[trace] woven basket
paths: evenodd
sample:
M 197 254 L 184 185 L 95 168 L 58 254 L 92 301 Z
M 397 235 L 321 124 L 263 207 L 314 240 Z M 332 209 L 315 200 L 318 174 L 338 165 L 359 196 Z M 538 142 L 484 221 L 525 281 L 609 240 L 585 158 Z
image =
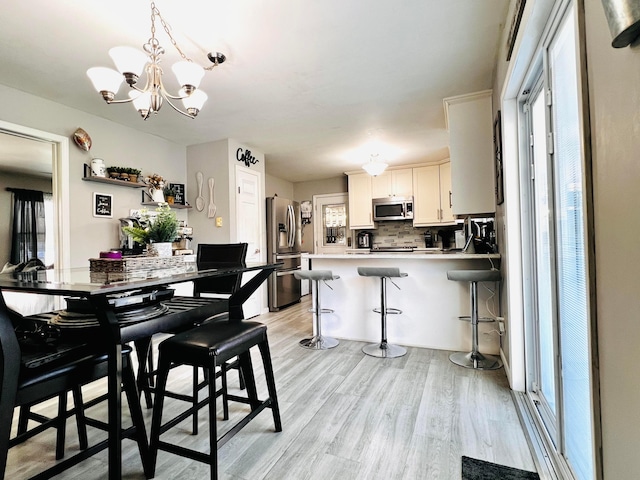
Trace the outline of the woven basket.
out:
M 146 270 L 152 270 L 169 268 L 183 266 L 185 262 L 183 256 L 162 257 L 152 256 L 131 256 L 120 259 L 109 259 L 105 258 L 95 259 L 89 259 L 90 265 L 90 272 L 95 273 L 127 273 Z

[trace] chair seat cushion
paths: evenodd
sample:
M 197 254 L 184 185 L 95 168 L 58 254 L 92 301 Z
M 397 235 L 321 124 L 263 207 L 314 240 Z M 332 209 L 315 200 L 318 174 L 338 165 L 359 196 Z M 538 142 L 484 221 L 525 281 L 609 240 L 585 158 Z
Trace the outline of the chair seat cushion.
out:
M 341 278 L 337 275 L 333 275 L 332 271 L 328 270 L 307 270 L 303 271 L 298 271 L 294 272 L 294 276 L 296 279 L 309 280 L 335 280 Z
M 160 343 L 159 348 L 160 358 L 178 364 L 205 366 L 211 363 L 212 357 L 216 357 L 216 363 L 220 364 L 246 351 L 253 346 L 266 340 L 266 326 L 257 322 L 239 321 L 219 322 L 207 323 L 176 335 Z
M 384 277 L 405 277 L 409 274 L 400 272 L 399 268 L 393 267 L 358 267 L 357 269 L 359 276 Z
M 85 350 L 80 354 L 62 358 L 58 361 L 35 368 L 25 368 L 21 370 L 18 382 L 18 389 L 16 405 L 29 404 L 36 399 L 40 400 L 49 396 L 53 396 L 69 390 L 74 386 L 78 384 L 82 385 L 106 376 L 108 372 L 108 353 L 89 353 Z M 128 357 L 132 348 L 125 344 L 122 348 L 123 356 Z
M 497 270 L 453 270 L 447 272 L 447 278 L 452 281 L 481 282 L 485 281 L 489 282 L 494 281 L 501 281 L 501 276 L 500 271 L 496 269 Z

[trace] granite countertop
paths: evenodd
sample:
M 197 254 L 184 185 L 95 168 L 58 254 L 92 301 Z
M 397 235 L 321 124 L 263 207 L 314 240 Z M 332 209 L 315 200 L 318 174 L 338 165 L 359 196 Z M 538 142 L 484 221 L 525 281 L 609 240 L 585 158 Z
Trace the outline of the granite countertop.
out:
M 302 254 L 307 258 L 325 258 L 348 259 L 356 258 L 361 259 L 365 257 L 369 258 L 386 259 L 438 260 L 471 259 L 501 259 L 500 253 L 484 254 L 475 254 L 463 253 L 460 251 L 445 251 L 437 249 L 418 248 L 412 251 L 402 252 L 373 252 L 369 249 L 347 249 L 345 253 L 333 254 Z

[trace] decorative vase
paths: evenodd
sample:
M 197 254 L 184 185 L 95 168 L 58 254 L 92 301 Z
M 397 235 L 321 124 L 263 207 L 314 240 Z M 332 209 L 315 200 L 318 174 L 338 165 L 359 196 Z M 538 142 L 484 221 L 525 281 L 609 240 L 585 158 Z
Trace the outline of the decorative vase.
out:
M 104 160 L 99 158 L 95 158 L 91 160 L 91 175 L 94 176 L 101 177 L 105 177 L 106 175 L 106 168 L 104 162 Z
M 153 202 L 165 202 L 164 194 L 162 189 L 158 189 L 150 188 L 150 194 Z
M 173 196 L 168 196 L 166 197 L 166 201 L 169 205 L 173 205 L 175 202 L 175 197 Z
M 172 257 L 172 242 L 159 242 L 157 243 L 153 243 L 149 244 L 149 249 L 152 256 L 165 257 Z

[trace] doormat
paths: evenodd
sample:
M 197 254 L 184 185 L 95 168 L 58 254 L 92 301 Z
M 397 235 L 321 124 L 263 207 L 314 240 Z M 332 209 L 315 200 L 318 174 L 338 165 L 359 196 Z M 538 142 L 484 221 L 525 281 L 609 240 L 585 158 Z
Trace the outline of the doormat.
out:
M 514 468 L 464 456 L 462 458 L 462 480 L 540 480 L 538 473 Z

